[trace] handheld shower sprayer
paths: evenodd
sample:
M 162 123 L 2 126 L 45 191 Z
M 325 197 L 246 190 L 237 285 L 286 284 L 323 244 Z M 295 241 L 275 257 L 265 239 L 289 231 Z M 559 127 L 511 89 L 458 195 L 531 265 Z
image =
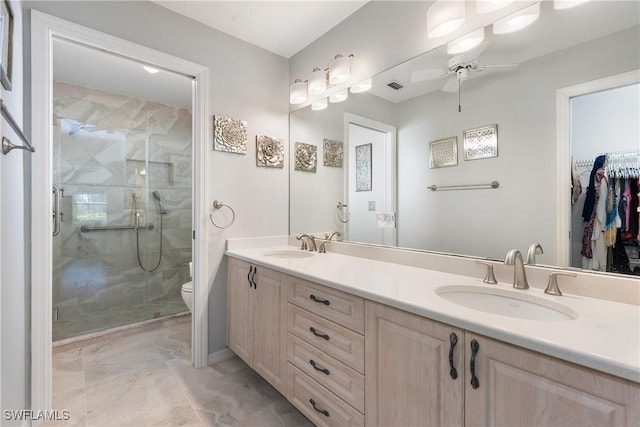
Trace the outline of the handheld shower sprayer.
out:
M 165 215 L 167 212 L 163 207 L 161 197 L 159 192 L 158 191 L 154 191 L 152 194 L 155 200 L 157 201 L 158 205 L 159 211 L 161 215 Z

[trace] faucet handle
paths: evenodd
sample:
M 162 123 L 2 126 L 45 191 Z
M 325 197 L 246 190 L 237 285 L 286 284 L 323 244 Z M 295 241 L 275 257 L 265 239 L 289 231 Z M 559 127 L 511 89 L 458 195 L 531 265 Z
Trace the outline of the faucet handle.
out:
M 476 261 L 477 264 L 485 265 L 487 267 L 486 270 L 485 276 L 483 280 L 484 283 L 491 284 L 497 284 L 497 282 L 494 273 L 493 266 L 491 263 L 487 262 L 480 261 Z
M 544 292 L 551 295 L 562 296 L 562 293 L 559 288 L 557 280 L 557 276 L 576 277 L 576 273 L 562 272 L 555 272 L 550 274 L 548 283 L 547 287 Z
M 321 243 L 318 250 L 319 253 L 326 253 L 326 244 L 330 243 L 330 241 L 326 240 Z

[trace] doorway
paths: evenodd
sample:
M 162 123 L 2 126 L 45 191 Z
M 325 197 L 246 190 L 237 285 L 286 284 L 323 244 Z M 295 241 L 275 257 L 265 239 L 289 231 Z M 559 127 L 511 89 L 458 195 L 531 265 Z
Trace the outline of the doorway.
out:
M 191 181 L 192 207 L 190 238 L 194 265 L 193 284 L 192 359 L 195 368 L 206 366 L 207 353 L 207 303 L 206 280 L 207 275 L 206 190 L 205 174 L 206 166 L 208 68 L 32 10 L 31 22 L 32 70 L 32 138 L 41 142 L 41 148 L 32 163 L 32 233 L 36 240 L 32 256 L 32 409 L 45 410 L 51 407 L 51 363 L 53 296 L 53 235 L 55 226 L 51 218 L 54 205 L 52 199 L 54 165 L 57 153 L 54 148 L 54 83 L 53 79 L 54 41 L 62 41 L 142 63 L 153 68 L 185 76 L 189 79 L 192 119 L 187 121 L 192 135 L 186 157 L 191 159 L 192 167 L 183 181 Z M 142 247 L 164 241 L 158 228 L 170 210 L 170 187 L 168 183 L 171 158 L 156 159 L 147 154 L 155 151 L 146 149 L 138 156 L 129 156 L 116 168 L 125 179 L 123 184 L 138 184 L 121 191 L 121 200 L 112 206 L 117 210 L 120 204 L 123 223 L 130 219 L 140 238 Z M 57 221 L 60 231 L 64 220 L 69 225 L 89 219 L 93 224 L 76 224 L 75 235 L 84 238 L 91 233 L 125 232 L 122 230 L 88 230 L 92 227 L 103 227 L 105 209 L 108 218 L 109 208 L 100 192 L 79 191 L 82 197 L 71 197 L 60 206 L 59 213 L 67 214 Z M 124 138 L 124 133 L 142 146 L 157 143 L 149 138 L 149 128 L 157 125 L 150 114 L 142 114 L 140 124 L 123 131 L 125 127 L 106 125 L 95 118 L 71 116 L 58 118 L 58 131 L 70 138 L 96 130 L 104 138 Z M 141 251 L 141 264 L 148 270 L 154 269 L 160 250 L 159 246 L 151 251 Z M 145 279 L 143 293 L 148 298 L 154 292 Z M 111 155 L 108 151 L 93 157 L 107 162 Z M 98 88 L 103 92 L 89 96 L 93 101 L 104 96 L 104 88 Z M 89 179 L 94 172 L 105 177 L 105 171 L 87 171 Z M 146 105 L 135 98 L 124 103 Z M 84 147 L 69 151 L 82 156 Z M 128 243 L 124 240 L 113 239 L 124 248 Z M 103 119 L 114 118 L 115 110 L 112 115 L 104 114 Z M 135 109 L 124 110 L 131 115 L 139 110 Z M 123 151 L 130 154 L 136 152 L 135 148 Z M 153 230 L 144 227 L 154 222 Z M 96 246 L 106 243 L 103 239 Z M 146 179 L 147 172 L 152 179 Z M 88 106 L 85 101 L 80 106 Z

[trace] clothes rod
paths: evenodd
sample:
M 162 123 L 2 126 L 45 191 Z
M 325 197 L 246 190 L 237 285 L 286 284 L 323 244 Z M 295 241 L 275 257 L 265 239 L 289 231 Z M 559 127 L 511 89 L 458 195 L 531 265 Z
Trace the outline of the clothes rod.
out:
M 4 137 L 2 139 L 2 151 L 4 155 L 8 154 L 11 150 L 16 149 L 21 149 L 26 150 L 31 152 L 35 152 L 35 148 L 34 148 L 29 140 L 24 134 L 19 125 L 18 125 L 9 111 L 6 107 L 5 103 L 0 98 L 0 111 L 2 115 L 10 126 L 20 138 L 24 143 L 24 145 L 17 145 L 12 143 L 8 138 Z
M 89 232 L 99 231 L 120 230 L 133 230 L 137 229 L 133 226 L 90 226 L 84 225 L 80 227 L 80 231 L 84 233 Z M 139 229 L 148 230 L 153 230 L 155 225 L 149 224 L 145 226 L 140 226 Z
M 452 190 L 475 189 L 495 189 L 499 187 L 499 181 L 492 181 L 491 183 L 473 184 L 450 185 L 444 186 L 440 186 L 432 185 L 426 188 L 432 191 L 443 190 Z

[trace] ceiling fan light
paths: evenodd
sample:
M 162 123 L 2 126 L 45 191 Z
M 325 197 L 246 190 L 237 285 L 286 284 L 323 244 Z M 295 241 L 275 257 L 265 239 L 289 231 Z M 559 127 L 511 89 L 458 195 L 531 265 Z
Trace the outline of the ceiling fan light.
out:
M 333 61 L 329 64 L 329 83 L 333 85 L 337 85 L 345 82 L 349 79 L 350 75 L 350 58 L 338 54 Z
M 524 28 L 531 24 L 538 18 L 540 11 L 540 3 L 536 3 L 515 13 L 497 21 L 493 25 L 493 30 L 495 34 L 504 34 L 514 32 Z
M 573 8 L 574 7 L 582 4 L 588 1 L 589 0 L 554 0 L 554 9 L 558 10 L 565 9 Z
M 349 90 L 345 89 L 334 93 L 329 96 L 329 102 L 333 103 L 337 103 L 345 101 L 348 97 L 348 91 Z
M 479 14 L 492 12 L 501 9 L 505 7 L 513 2 L 513 0 L 476 0 L 476 12 Z
M 453 55 L 465 52 L 470 50 L 474 48 L 480 44 L 484 39 L 484 28 L 481 28 L 457 39 L 452 41 L 447 44 L 447 53 Z
M 350 92 L 355 94 L 356 93 L 360 93 L 368 91 L 372 86 L 372 78 L 368 78 L 368 79 L 362 81 L 354 85 L 350 88 Z
M 328 105 L 327 98 L 324 98 L 322 99 L 312 103 L 311 108 L 313 111 L 317 111 L 326 109 Z
M 294 105 L 304 103 L 307 99 L 307 86 L 306 82 L 302 82 L 300 79 L 296 79 L 290 87 L 290 104 Z
M 327 86 L 326 81 L 326 72 L 316 67 L 313 71 L 308 77 L 308 87 L 307 85 L 309 95 L 318 95 L 324 92 Z
M 456 30 L 462 26 L 465 20 L 465 2 L 462 0 L 438 0 L 428 9 L 426 14 L 427 22 L 427 34 L 429 38 L 434 38 L 443 36 Z

